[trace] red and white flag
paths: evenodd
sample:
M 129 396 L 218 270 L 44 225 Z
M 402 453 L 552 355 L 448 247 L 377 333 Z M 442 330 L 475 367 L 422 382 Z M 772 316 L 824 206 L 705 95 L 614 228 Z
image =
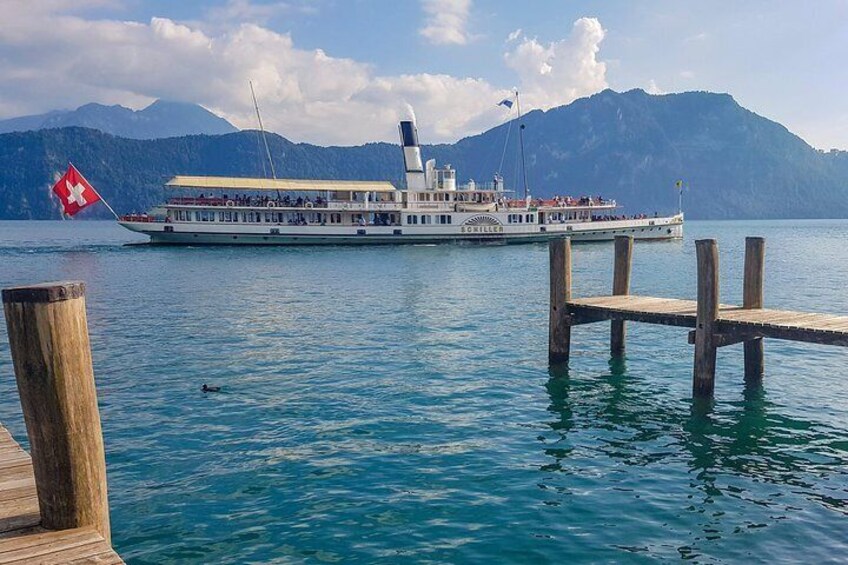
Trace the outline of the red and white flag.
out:
M 101 200 L 101 197 L 93 187 L 73 165 L 69 165 L 67 172 L 61 177 L 53 187 L 53 191 L 59 198 L 63 206 L 64 214 L 71 216 L 75 215 L 84 208 Z

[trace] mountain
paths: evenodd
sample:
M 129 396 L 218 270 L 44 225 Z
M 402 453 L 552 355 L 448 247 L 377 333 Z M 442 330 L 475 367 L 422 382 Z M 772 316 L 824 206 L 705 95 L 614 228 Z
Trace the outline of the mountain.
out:
M 787 218 L 848 217 L 848 152 L 819 152 L 781 125 L 740 107 L 730 95 L 696 92 L 656 96 L 637 90 L 621 93 L 608 90 L 563 107 L 526 114 L 524 132 L 528 182 L 534 196 L 593 194 L 617 199 L 630 212 L 671 212 L 677 207 L 676 179 L 684 179 L 688 187 L 683 196 L 688 218 Z M 58 212 L 48 193 L 55 176 L 71 159 L 119 212 L 142 211 L 163 199 L 163 183 L 176 174 L 263 176 L 264 172 L 256 131 L 245 131 L 219 136 L 197 136 L 152 140 L 125 139 L 89 129 L 70 127 L 0 135 L 0 219 L 58 218 Z M 292 142 L 275 134 L 267 136 L 279 177 L 402 180 L 401 150 L 396 144 L 374 143 L 353 147 L 324 147 Z M 425 157 L 456 166 L 460 180 L 486 181 L 501 167 L 508 186 L 521 186 L 515 125 L 506 124 L 456 143 L 421 147 Z M 103 206 L 84 212 L 85 217 L 109 217 Z
M 133 139 L 155 139 L 200 134 L 217 135 L 235 132 L 237 128 L 199 105 L 187 103 L 158 100 L 138 112 L 119 105 L 107 106 L 95 103 L 86 104 L 72 111 L 53 111 L 45 114 L 0 120 L 0 133 L 60 128 L 75 126 L 90 128 L 121 137 Z

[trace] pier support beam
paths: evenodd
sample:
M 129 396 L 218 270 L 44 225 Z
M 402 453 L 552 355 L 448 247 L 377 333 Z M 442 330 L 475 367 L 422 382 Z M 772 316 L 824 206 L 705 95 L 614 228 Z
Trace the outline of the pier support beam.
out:
M 613 295 L 628 295 L 630 288 L 633 242 L 633 236 L 616 236 L 614 242 L 615 251 L 613 285 Z M 617 357 L 624 355 L 625 351 L 626 331 L 625 320 L 612 320 L 611 325 L 610 351 L 612 356 Z
M 763 297 L 765 240 L 761 237 L 747 237 L 745 249 L 743 298 L 743 309 L 762 309 L 764 304 Z M 762 338 L 744 341 L 744 366 L 745 382 L 755 384 L 761 382 L 764 372 L 764 351 Z
M 571 329 L 566 303 L 571 297 L 571 242 L 569 238 L 554 239 L 549 242 L 550 270 L 550 301 L 549 324 L 549 364 L 565 364 L 569 361 Z
M 104 449 L 96 395 L 85 307 L 85 288 L 82 282 L 64 282 L 4 289 L 2 297 L 13 363 L 30 445 L 36 487 L 43 527 L 52 530 L 62 530 L 87 526 L 95 528 L 105 540 L 110 541 L 110 531 Z
M 717 244 L 715 239 L 696 240 L 697 266 L 697 312 L 695 336 L 695 346 L 693 380 L 693 396 L 697 398 L 711 397 L 714 390 L 717 345 L 716 340 L 716 323 L 719 311 L 719 269 Z

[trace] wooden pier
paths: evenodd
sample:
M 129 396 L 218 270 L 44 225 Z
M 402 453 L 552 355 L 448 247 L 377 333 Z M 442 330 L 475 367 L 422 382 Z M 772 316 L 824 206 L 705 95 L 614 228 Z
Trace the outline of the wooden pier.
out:
M 743 343 L 745 360 L 744 372 L 747 382 L 758 382 L 763 376 L 763 338 L 769 338 L 848 347 L 848 316 L 811 313 L 763 308 L 763 286 L 765 241 L 761 238 L 746 238 L 743 302 L 741 306 L 722 305 L 719 301 L 719 268 L 717 244 L 713 239 L 696 241 L 698 268 L 697 300 L 687 300 L 630 295 L 629 288 L 633 242 L 630 236 L 616 237 L 613 289 L 613 295 L 573 299 L 571 291 L 571 250 L 568 238 L 550 241 L 550 297 L 549 361 L 553 364 L 569 363 L 571 327 L 578 325 L 609 320 L 611 324 L 611 355 L 620 357 L 625 351 L 625 321 L 691 328 L 688 342 L 695 345 L 693 375 L 693 395 L 698 397 L 711 396 L 714 390 L 716 351 L 721 347 Z
M 36 286 L 4 289 L 2 295 L 13 361 L 32 457 L 21 448 L 0 424 L 0 564 L 124 563 L 111 547 L 104 450 L 95 390 L 85 310 L 83 283 L 56 283 Z

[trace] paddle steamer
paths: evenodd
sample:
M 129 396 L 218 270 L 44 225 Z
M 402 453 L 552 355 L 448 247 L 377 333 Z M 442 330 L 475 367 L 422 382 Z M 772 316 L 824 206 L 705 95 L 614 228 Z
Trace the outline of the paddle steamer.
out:
M 386 181 L 317 180 L 176 176 L 165 184 L 167 189 L 186 191 L 145 213 L 122 216 L 118 223 L 130 230 L 148 235 L 153 244 L 233 244 L 290 245 L 473 242 L 508 243 L 535 242 L 566 235 L 575 240 L 611 240 L 617 235 L 630 235 L 638 239 L 665 240 L 683 237 L 683 212 L 669 216 L 621 216 L 616 202 L 598 197 L 556 197 L 552 199 L 513 198 L 499 174 L 490 183 L 457 185 L 456 170 L 447 165 L 437 169 L 434 159 L 423 163 L 414 121 L 402 121 L 399 126 L 407 187 L 400 189 Z

